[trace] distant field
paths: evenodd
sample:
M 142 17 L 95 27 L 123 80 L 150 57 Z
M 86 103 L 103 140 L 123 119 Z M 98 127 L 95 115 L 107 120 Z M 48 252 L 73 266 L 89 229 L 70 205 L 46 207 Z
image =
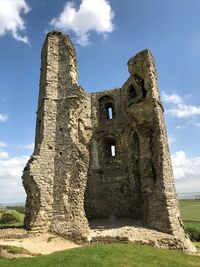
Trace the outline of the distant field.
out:
M 200 231 L 200 200 L 179 200 L 179 204 L 181 215 L 183 221 L 185 226 L 188 227 L 194 228 Z

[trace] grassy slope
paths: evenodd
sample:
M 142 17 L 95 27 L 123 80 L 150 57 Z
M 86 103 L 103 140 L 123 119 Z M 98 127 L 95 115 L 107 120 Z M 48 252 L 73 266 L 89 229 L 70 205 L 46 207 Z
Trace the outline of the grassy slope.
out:
M 186 255 L 175 251 L 171 251 L 163 250 L 146 246 L 131 245 L 119 244 L 111 244 L 113 245 L 95 246 L 85 247 L 54 253 L 48 256 L 40 256 L 28 259 L 12 259 L 12 260 L 0 258 L 0 266 L 3 267 L 47 267 L 93 267 L 153 267 L 200 267 L 200 257 Z
M 200 231 L 200 200 L 180 200 L 179 203 L 180 210 L 182 219 L 183 219 L 184 223 L 187 226 L 185 227 L 190 227 L 195 228 Z
M 15 210 L 7 209 L 4 209 L 0 210 L 0 219 L 3 213 L 9 213 L 14 215 L 15 217 L 19 222 L 20 223 L 8 224 L 0 224 L 0 226 L 8 226 L 6 225 L 11 226 L 23 226 L 24 214 L 21 213 Z

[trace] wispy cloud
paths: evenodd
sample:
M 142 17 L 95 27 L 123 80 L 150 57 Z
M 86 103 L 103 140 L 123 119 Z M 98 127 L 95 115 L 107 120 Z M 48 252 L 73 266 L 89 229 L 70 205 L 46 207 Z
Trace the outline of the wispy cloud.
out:
M 77 41 L 80 45 L 85 46 L 89 44 L 89 40 L 90 32 L 94 31 L 104 36 L 109 33 L 110 33 L 114 30 L 114 26 L 113 21 L 114 13 L 112 9 L 108 0 L 82 0 L 78 10 L 76 8 L 73 2 L 67 2 L 64 7 L 63 11 L 59 14 L 57 18 L 52 19 L 50 23 L 54 28 L 60 30 L 67 31 L 71 30 L 75 33 L 77 37 Z
M 6 115 L 0 114 L 0 122 L 3 122 L 7 120 L 8 118 L 8 116 Z
M 8 33 L 11 33 L 14 38 L 19 41 L 21 41 L 27 44 L 29 44 L 29 40 L 27 36 L 23 36 L 22 33 L 26 29 L 25 22 L 22 16 L 23 13 L 26 14 L 30 11 L 30 7 L 27 4 L 25 0 L 0 0 L 0 36 L 3 36 Z
M 162 98 L 165 103 L 170 105 L 170 106 L 166 111 L 167 113 L 175 117 L 182 118 L 186 118 L 193 117 L 199 115 L 200 115 L 200 106 L 189 105 L 185 103 L 185 100 L 180 96 L 176 94 L 173 94 L 169 95 L 164 92 L 163 91 Z

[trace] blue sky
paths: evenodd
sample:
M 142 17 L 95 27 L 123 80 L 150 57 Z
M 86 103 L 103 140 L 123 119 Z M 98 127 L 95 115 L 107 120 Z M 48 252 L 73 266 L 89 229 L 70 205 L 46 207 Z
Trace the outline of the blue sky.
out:
M 177 192 L 200 191 L 200 92 L 199 88 L 200 66 L 200 0 L 170 0 L 166 1 L 154 0 L 132 0 L 116 1 L 94 0 L 70 1 L 62 0 L 58 1 L 14 0 L 0 0 L 0 137 L 0 202 L 24 201 L 25 194 L 21 184 L 21 172 L 29 156 L 32 152 L 35 132 L 35 124 L 39 86 L 40 57 L 41 49 L 46 33 L 55 29 L 64 31 L 69 34 L 76 48 L 79 71 L 79 83 L 87 92 L 91 92 L 121 86 L 128 77 L 127 62 L 130 57 L 145 48 L 150 48 L 156 63 L 160 91 L 165 109 L 165 116 L 169 138 Z

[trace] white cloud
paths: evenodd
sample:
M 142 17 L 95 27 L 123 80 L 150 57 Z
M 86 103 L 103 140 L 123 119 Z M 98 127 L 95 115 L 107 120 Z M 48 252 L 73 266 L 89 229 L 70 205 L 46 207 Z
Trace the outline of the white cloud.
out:
M 25 197 L 25 193 L 23 188 L 21 179 L 22 173 L 22 171 L 25 166 L 26 162 L 27 162 L 29 157 L 27 156 L 20 156 L 22 157 L 7 158 L 9 159 L 0 160 L 0 203 L 22 201 L 24 201 Z
M 7 120 L 8 118 L 8 116 L 6 115 L 0 114 L 0 122 L 3 122 Z
M 73 2 L 67 2 L 64 7 L 64 10 L 60 13 L 58 17 L 53 19 L 50 24 L 56 29 L 66 31 L 72 31 L 76 34 L 77 38 L 77 43 L 83 46 L 89 44 L 89 37 L 91 31 L 95 31 L 100 34 L 106 35 L 114 30 L 114 25 L 112 21 L 114 14 L 110 5 L 107 0 L 82 0 L 82 1 L 78 10 L 77 11 Z
M 169 114 L 175 117 L 182 118 L 186 118 L 193 117 L 197 115 L 200 115 L 200 106 L 187 105 L 182 97 L 176 94 L 169 95 L 164 92 L 162 95 L 162 98 L 165 103 L 168 104 L 173 105 L 165 111 Z
M 163 100 L 167 103 L 175 104 L 179 104 L 183 102 L 181 101 L 183 101 L 181 97 L 176 94 L 169 95 L 164 92 L 163 93 Z
M 8 153 L 5 151 L 0 150 L 0 203 L 19 202 L 24 201 L 26 196 L 25 193 L 24 189 L 22 185 L 22 179 L 21 181 L 22 172 L 29 158 L 29 156 L 24 156 L 10 157 Z M 0 139 L 0 148 L 13 148 L 23 150 L 33 150 L 34 143 L 26 144 L 12 145 L 6 144 L 2 141 Z
M 179 151 L 172 155 L 172 161 L 174 176 L 176 180 L 177 191 L 182 192 L 200 192 L 200 157 L 197 157 L 189 158 L 184 151 Z
M 29 158 L 29 156 L 10 157 L 8 153 L 5 151 L 0 150 L 0 203 L 19 202 L 24 201 L 25 199 L 25 193 L 24 189 L 22 185 L 22 179 L 21 181 L 22 172 Z M 12 148 L 23 150 L 33 150 L 34 145 L 33 143 L 27 144 L 12 145 L 6 144 L 2 141 L 0 139 L 0 148 L 5 148 L 3 147 Z
M 29 41 L 27 36 L 22 36 L 21 34 L 26 28 L 24 20 L 21 15 L 22 13 L 27 14 L 30 10 L 30 9 L 25 0 L 0 0 L 0 36 L 4 36 L 7 33 L 11 33 L 14 38 L 27 44 L 29 44 Z
M 174 182 L 176 182 L 176 188 L 178 193 L 191 192 L 200 192 L 200 178 L 198 177 L 193 177 L 191 178 L 186 178 L 178 179 Z

